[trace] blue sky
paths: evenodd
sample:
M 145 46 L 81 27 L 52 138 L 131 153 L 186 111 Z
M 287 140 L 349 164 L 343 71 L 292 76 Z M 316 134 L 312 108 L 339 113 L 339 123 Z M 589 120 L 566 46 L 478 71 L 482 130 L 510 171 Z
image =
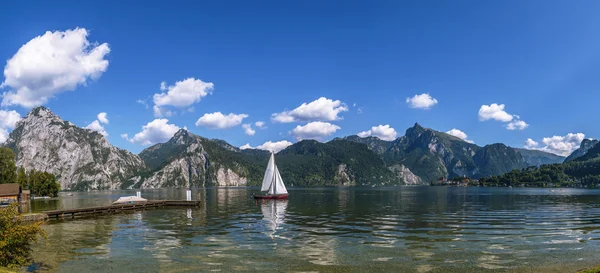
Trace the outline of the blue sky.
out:
M 112 144 L 136 153 L 152 142 L 160 141 L 176 126 L 205 137 L 223 139 L 238 147 L 247 144 L 256 147 L 268 141 L 287 141 L 292 143 L 302 138 L 328 139 L 360 133 L 392 138 L 394 129 L 398 137 L 415 122 L 440 131 L 460 130 L 479 146 L 499 142 L 522 148 L 529 138 L 528 147 L 566 154 L 576 147 L 583 137 L 600 137 L 600 129 L 592 117 L 600 115 L 597 105 L 600 100 L 600 1 L 176 1 L 151 3 L 128 1 L 94 3 L 30 1 L 10 1 L 0 11 L 0 57 L 4 62 L 0 132 L 10 132 L 14 126 L 14 111 L 24 117 L 32 105 L 43 104 L 63 118 L 83 127 L 95 121 L 105 129 Z M 82 38 L 90 43 L 88 47 L 66 42 L 67 37 Z M 288 123 L 277 122 L 273 114 L 285 112 Z M 72 63 L 76 56 L 88 56 L 89 64 Z M 48 58 L 57 52 L 64 53 L 65 63 Z M 164 113 L 159 117 L 152 111 L 158 100 Z M 246 135 L 242 124 L 251 124 L 255 135 Z M 97 114 L 107 112 L 108 124 L 100 122 Z M 168 118 L 168 122 L 155 122 L 144 131 L 141 127 L 155 120 Z M 264 121 L 266 129 L 257 128 L 255 121 Z M 199 123 L 200 117 L 220 111 L 224 116 L 208 115 Z M 47 100 L 39 101 L 40 94 L 47 94 Z M 19 50 L 29 43 L 31 51 Z M 413 103 L 406 100 L 423 94 Z M 305 102 L 310 106 L 293 111 Z M 54 36 L 56 43 L 43 43 Z M 39 35 L 41 43 L 31 43 Z M 40 50 L 48 54 L 38 59 Z M 163 93 L 166 99 L 156 100 Z

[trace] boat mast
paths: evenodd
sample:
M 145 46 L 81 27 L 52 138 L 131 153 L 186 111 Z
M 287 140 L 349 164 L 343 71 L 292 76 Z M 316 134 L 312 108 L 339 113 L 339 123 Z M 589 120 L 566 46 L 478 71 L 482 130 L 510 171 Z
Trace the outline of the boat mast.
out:
M 274 168 L 272 184 L 273 182 L 273 193 L 274 195 L 277 194 L 276 188 L 277 180 L 276 182 L 276 177 L 277 167 L 275 163 L 274 153 L 272 151 L 273 162 Z

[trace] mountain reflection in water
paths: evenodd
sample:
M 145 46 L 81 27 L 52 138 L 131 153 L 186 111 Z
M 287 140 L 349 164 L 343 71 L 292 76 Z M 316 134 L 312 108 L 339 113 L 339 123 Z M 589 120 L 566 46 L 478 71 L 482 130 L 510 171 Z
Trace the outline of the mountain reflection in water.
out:
M 387 188 L 291 188 L 289 200 L 252 200 L 251 195 L 256 188 L 223 188 L 193 189 L 193 196 L 206 204 L 199 208 L 150 209 L 145 211 L 61 221 L 52 220 L 45 228 L 48 232 L 48 245 L 41 243 L 34 247 L 34 260 L 44 265 L 42 271 L 71 272 L 195 272 L 219 271 L 224 272 L 266 271 L 327 272 L 494 272 L 498 271 L 521 272 L 567 272 L 600 262 L 600 191 L 572 189 L 553 192 L 542 189 L 411 187 Z M 34 210 L 41 210 L 105 204 L 123 195 L 134 195 L 132 191 L 78 193 L 49 200 L 36 200 L 29 206 Z M 162 189 L 142 191 L 142 196 L 149 199 L 185 199 L 185 190 Z

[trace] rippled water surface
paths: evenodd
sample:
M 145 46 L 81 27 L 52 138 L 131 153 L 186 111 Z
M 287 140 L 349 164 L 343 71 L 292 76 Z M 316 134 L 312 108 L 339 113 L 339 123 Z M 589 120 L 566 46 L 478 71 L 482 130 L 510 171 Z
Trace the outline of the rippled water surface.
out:
M 255 202 L 251 197 L 255 188 L 212 188 L 193 191 L 193 197 L 205 201 L 201 208 L 150 209 L 143 211 L 70 220 L 52 220 L 46 227 L 48 240 L 35 246 L 35 259 L 44 271 L 75 272 L 220 272 L 262 271 L 285 272 L 490 272 L 574 272 L 578 269 L 600 263 L 600 191 L 572 189 L 557 190 L 539 189 L 417 187 L 395 187 L 391 188 L 291 188 L 289 200 Z M 123 195 L 135 195 L 133 191 L 78 193 L 49 200 L 35 200 L 29 206 L 34 211 L 108 204 Z M 151 199 L 184 199 L 184 190 L 147 190 L 141 196 Z

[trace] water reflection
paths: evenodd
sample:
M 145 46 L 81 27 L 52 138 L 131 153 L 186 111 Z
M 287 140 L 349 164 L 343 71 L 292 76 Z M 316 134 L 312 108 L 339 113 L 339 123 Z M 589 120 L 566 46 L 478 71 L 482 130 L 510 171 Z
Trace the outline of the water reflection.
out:
M 260 203 L 263 216 L 263 220 L 266 224 L 266 226 L 270 232 L 268 233 L 271 238 L 273 238 L 278 226 L 284 222 L 285 218 L 285 212 L 288 204 L 288 200 L 257 200 L 257 203 Z
M 290 200 L 252 200 L 252 188 L 224 188 L 192 189 L 193 198 L 203 200 L 205 205 L 199 208 L 157 209 L 70 221 L 53 221 L 47 227 L 50 245 L 61 245 L 57 250 L 43 245 L 36 245 L 36 259 L 54 266 L 49 270 L 65 272 L 86 271 L 108 272 L 113 271 L 177 272 L 220 271 L 224 272 L 273 270 L 277 271 L 410 272 L 478 272 L 491 270 L 532 272 L 559 272 L 600 262 L 600 191 L 567 190 L 556 193 L 541 189 L 512 189 L 422 187 L 366 188 L 320 188 L 290 189 Z M 83 193 L 76 196 L 32 203 L 31 207 L 61 207 L 108 202 L 128 192 L 111 192 Z M 142 196 L 151 199 L 185 199 L 185 189 L 143 191 Z

